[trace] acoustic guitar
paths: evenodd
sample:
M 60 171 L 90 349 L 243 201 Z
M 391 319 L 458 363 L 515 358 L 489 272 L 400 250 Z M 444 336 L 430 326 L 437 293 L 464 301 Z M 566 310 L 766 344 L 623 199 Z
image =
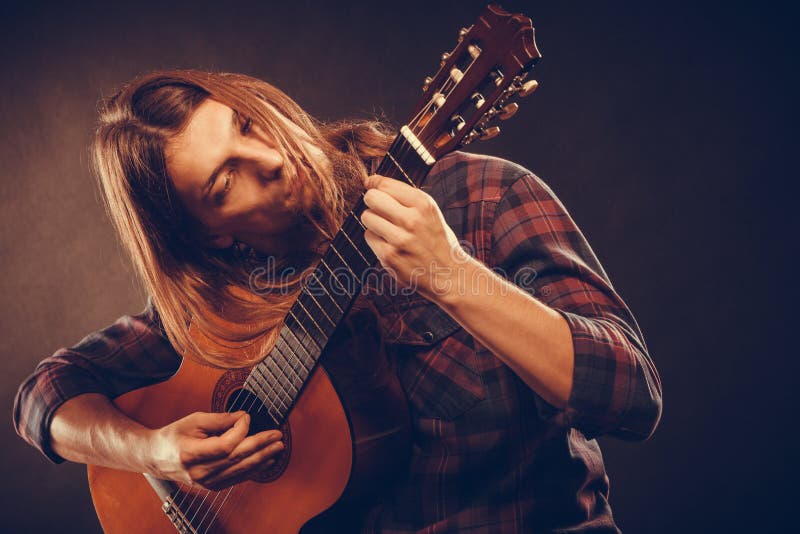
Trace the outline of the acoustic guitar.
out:
M 125 414 L 151 428 L 159 428 L 196 411 L 247 411 L 251 416 L 251 433 L 280 427 L 285 447 L 275 463 L 253 475 L 250 479 L 218 492 L 179 484 L 136 473 L 89 465 L 88 476 L 92 497 L 102 528 L 109 533 L 147 532 L 224 533 L 264 532 L 293 534 L 348 502 L 361 502 L 378 488 L 385 487 L 410 455 L 407 404 L 396 376 L 388 369 L 366 395 L 345 394 L 335 366 L 328 365 L 326 346 L 361 290 L 362 275 L 378 261 L 365 241 L 360 216 L 365 208 L 363 198 L 357 202 L 308 279 L 286 317 L 276 345 L 264 359 L 250 369 L 220 370 L 184 360 L 178 372 L 169 380 L 119 396 L 113 403 Z M 540 57 L 530 19 L 519 14 L 511 14 L 496 6 L 488 6 L 472 26 L 461 30 L 454 50 L 443 54 L 437 74 L 424 80 L 423 95 L 375 172 L 419 187 L 438 158 L 474 140 L 492 138 L 500 132 L 493 120 L 510 118 L 518 109 L 517 99 L 533 92 L 538 82 L 525 79 Z

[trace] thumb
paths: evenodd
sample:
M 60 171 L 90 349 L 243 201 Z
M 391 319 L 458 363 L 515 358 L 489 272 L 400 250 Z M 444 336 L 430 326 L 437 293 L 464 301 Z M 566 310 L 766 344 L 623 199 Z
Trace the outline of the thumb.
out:
M 244 416 L 246 412 L 242 411 L 229 413 L 225 412 L 219 413 L 214 413 L 198 412 L 192 415 L 192 424 L 199 430 L 205 433 L 214 435 L 223 433 L 234 425 L 240 418 Z

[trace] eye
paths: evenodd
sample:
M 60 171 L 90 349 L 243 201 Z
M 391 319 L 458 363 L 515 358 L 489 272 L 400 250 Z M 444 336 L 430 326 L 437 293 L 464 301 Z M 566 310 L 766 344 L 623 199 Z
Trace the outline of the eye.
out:
M 240 130 L 243 135 L 245 135 L 250 132 L 252 125 L 252 119 L 250 118 L 246 118 L 242 123 Z
M 235 170 L 231 170 L 225 174 L 223 180 L 223 184 L 222 188 L 219 192 L 214 195 L 214 199 L 217 204 L 222 204 L 226 195 L 232 186 L 232 182 L 234 175 Z

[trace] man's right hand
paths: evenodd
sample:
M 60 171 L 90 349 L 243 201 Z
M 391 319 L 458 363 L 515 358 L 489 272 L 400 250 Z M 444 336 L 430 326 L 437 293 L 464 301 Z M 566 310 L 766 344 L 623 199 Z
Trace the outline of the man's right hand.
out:
M 254 470 L 273 464 L 276 456 L 284 449 L 279 430 L 270 430 L 247 436 L 251 417 L 245 412 L 213 413 L 196 412 L 154 431 L 150 440 L 150 473 L 159 478 L 198 485 L 211 490 L 219 490 L 247 479 Z

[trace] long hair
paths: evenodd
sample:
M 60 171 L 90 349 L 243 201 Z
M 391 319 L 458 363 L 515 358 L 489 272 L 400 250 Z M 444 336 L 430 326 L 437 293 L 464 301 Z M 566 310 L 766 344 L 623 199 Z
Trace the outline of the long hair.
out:
M 320 255 L 320 249 L 301 251 L 273 259 L 272 272 L 296 274 L 277 277 L 254 293 L 251 287 L 254 251 L 243 250 L 239 244 L 222 251 L 205 246 L 197 224 L 180 203 L 167 169 L 165 150 L 168 141 L 185 129 L 193 112 L 208 98 L 226 105 L 249 119 L 273 140 L 287 165 L 304 171 L 309 183 L 305 184 L 313 199 L 312 205 L 303 207 L 302 219 L 323 243 L 336 233 L 350 207 L 364 190 L 363 176 L 385 154 L 392 137 L 387 127 L 376 121 L 323 124 L 310 117 L 287 95 L 264 81 L 240 74 L 182 70 L 153 72 L 134 79 L 101 104 L 91 160 L 110 217 L 145 289 L 151 295 L 165 332 L 174 348 L 186 357 L 221 367 L 242 367 L 264 356 L 276 342 L 282 321 L 300 289 L 302 277 Z M 308 152 L 308 145 L 286 124 L 287 120 L 305 133 L 313 146 L 322 150 L 332 164 L 332 172 Z

